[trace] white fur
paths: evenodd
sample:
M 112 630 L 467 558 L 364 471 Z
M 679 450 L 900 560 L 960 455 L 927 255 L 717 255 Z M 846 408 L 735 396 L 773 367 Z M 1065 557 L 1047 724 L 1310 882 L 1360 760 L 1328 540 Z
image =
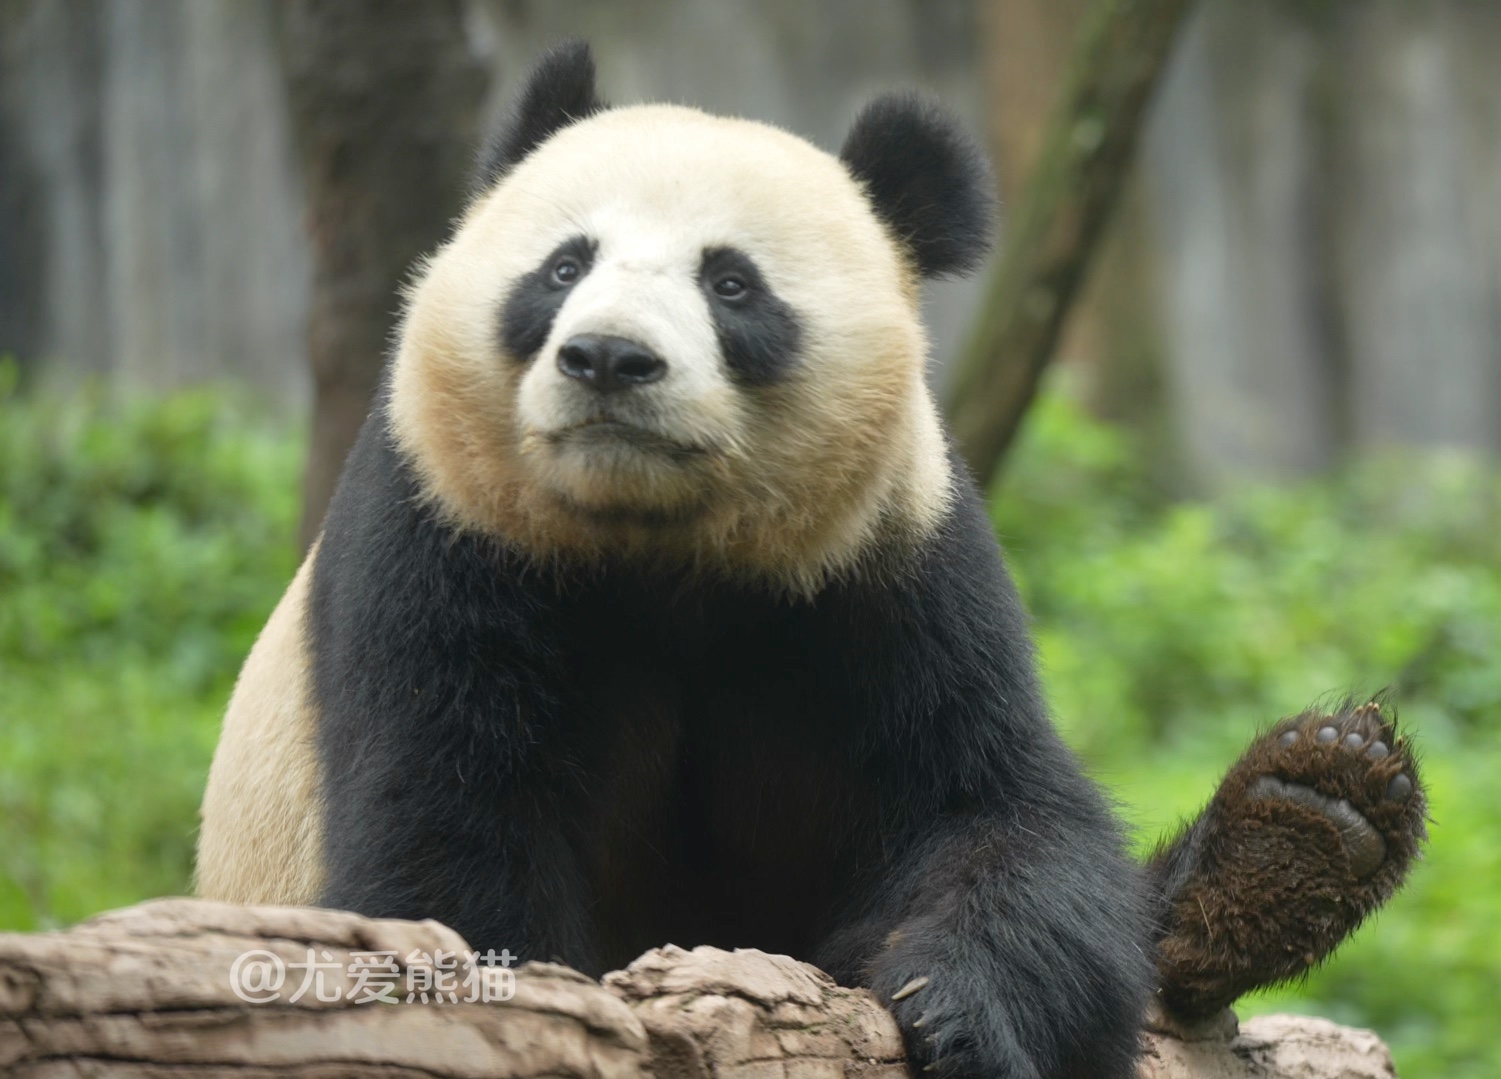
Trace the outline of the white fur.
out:
M 608 110 L 559 132 L 474 205 L 413 287 L 394 373 L 393 421 L 398 441 L 417 466 L 427 490 L 455 521 L 506 537 L 542 556 L 629 550 L 762 574 L 807 590 L 856 560 L 891 526 L 926 535 L 948 502 L 950 477 L 937 414 L 922 377 L 926 352 L 915 274 L 840 161 L 794 136 L 765 125 L 665 105 Z M 753 258 L 770 288 L 795 310 L 803 330 L 799 365 L 782 384 L 749 390 L 731 381 L 696 275 L 705 247 L 736 247 Z M 706 451 L 684 456 L 600 434 L 570 435 L 599 405 L 556 368 L 557 347 L 576 333 L 633 337 L 669 364 L 663 381 L 616 396 L 615 415 L 671 444 Z M 599 242 L 594 266 L 569 295 L 541 352 L 528 366 L 502 354 L 498 321 L 509 289 L 563 241 L 580 234 Z M 692 523 L 664 529 L 597 520 L 588 510 L 693 508 Z
M 571 291 L 536 362 L 532 363 L 518 384 L 517 409 L 523 450 L 539 457 L 538 465 L 557 494 L 586 504 L 608 502 L 619 486 L 659 503 L 684 493 L 672 479 L 673 466 L 658 454 L 641 451 L 630 444 L 592 439 L 559 447 L 550 439 L 585 424 L 607 407 L 610 417 L 652 432 L 672 444 L 713 453 L 740 444 L 745 422 L 740 395 L 726 376 L 706 301 L 697 286 L 697 253 L 704 246 L 689 229 L 634 219 L 614 207 L 592 214 L 584 227 L 601 241 L 593 269 Z M 665 379 L 602 402 L 588 388 L 560 373 L 556 361 L 560 345 L 579 334 L 615 335 L 639 342 L 667 362 Z
M 194 889 L 202 897 L 244 904 L 309 904 L 316 903 L 323 879 L 323 811 L 319 800 L 315 710 L 312 704 L 305 622 L 307 600 L 317 548 L 311 551 L 256 642 L 239 677 L 225 717 L 202 804 Z

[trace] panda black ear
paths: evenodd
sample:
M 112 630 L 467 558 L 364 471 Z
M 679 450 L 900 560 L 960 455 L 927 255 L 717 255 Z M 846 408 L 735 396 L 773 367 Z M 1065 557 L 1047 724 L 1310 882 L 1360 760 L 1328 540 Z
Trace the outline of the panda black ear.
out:
M 595 65 L 588 43 L 579 39 L 570 39 L 550 49 L 533 67 L 516 99 L 487 138 L 480 153 L 474 187 L 481 191 L 494 184 L 557 131 L 606 107 L 595 94 Z
M 921 273 L 927 277 L 966 273 L 977 268 L 990 250 L 995 221 L 995 188 L 986 154 L 953 117 L 935 101 L 910 91 L 879 96 L 862 110 L 845 139 L 839 157 L 864 186 L 878 216 L 909 249 Z

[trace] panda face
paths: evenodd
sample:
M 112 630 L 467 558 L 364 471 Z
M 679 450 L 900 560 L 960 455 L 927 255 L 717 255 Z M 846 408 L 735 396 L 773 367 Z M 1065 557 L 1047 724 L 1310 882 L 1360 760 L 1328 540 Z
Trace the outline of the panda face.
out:
M 756 573 L 810 587 L 852 560 L 886 528 L 929 530 L 947 505 L 950 476 L 937 415 L 923 379 L 927 343 L 918 315 L 918 276 L 845 164 L 801 140 L 765 125 L 665 105 L 606 111 L 558 131 L 478 200 L 411 289 L 390 404 L 394 432 L 434 500 L 460 524 L 490 532 L 540 556 L 648 557 Z

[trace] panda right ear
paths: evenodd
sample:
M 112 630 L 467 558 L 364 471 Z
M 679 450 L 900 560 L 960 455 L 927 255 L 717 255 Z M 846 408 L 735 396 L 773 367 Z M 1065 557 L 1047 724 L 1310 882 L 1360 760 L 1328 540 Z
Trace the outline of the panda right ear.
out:
M 995 229 L 995 187 L 985 153 L 952 116 L 934 100 L 916 93 L 898 92 L 877 97 L 859 113 L 841 149 L 840 158 L 864 188 L 874 210 L 910 253 L 917 268 L 926 277 L 960 274 L 975 270 L 988 254 Z
M 479 157 L 474 186 L 476 193 L 492 186 L 557 131 L 606 107 L 595 95 L 595 65 L 588 43 L 580 39 L 570 39 L 550 49 L 531 69 L 518 96 L 485 141 Z

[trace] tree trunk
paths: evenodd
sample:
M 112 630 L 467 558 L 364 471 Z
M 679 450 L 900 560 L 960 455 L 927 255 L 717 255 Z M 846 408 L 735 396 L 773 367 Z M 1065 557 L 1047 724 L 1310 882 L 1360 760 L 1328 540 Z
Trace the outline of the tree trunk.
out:
M 415 259 L 438 243 L 461 202 L 475 115 L 484 79 L 467 46 L 461 0 L 285 0 L 277 4 L 279 40 L 295 134 L 303 165 L 314 268 L 308 347 L 314 387 L 314 409 L 304 492 L 301 540 L 305 549 L 315 537 L 345 457 L 367 413 L 396 320 L 399 285 Z
M 1129 426 L 1140 437 L 1152 475 L 1170 487 L 1176 464 L 1168 420 L 1161 313 L 1146 203 L 1136 178 L 1141 170 L 1132 168 L 1071 311 L 1064 320 L 1051 364 L 1072 367 L 1075 377 L 1069 384 L 1094 416 Z M 1027 178 L 1037 164 L 1053 108 L 1061 94 L 1073 47 L 1090 6 L 1088 0 L 990 0 L 980 6 L 981 40 L 992 149 L 996 160 L 1002 206 L 1011 206 L 1024 192 Z
M 1017 211 L 1009 218 L 1003 254 L 990 279 L 978 323 L 961 358 L 951 400 L 953 424 L 960 446 L 983 489 L 988 489 L 1035 393 L 1070 308 L 1128 174 L 1150 97 L 1194 0 L 1096 0 L 1082 25 L 1058 110 L 1054 113 Z

